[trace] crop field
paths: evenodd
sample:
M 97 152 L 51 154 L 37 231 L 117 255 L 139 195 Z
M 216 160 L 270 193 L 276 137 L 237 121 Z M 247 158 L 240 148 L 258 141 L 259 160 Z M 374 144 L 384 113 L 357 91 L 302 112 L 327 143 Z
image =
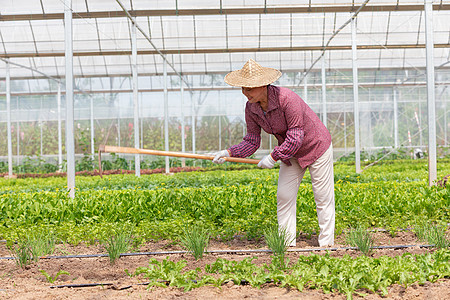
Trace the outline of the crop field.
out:
M 17 299 L 77 297 L 81 299 L 99 297 L 114 299 L 165 299 L 180 297 L 187 299 L 210 298 L 304 298 L 319 299 L 325 297 L 340 299 L 362 297 L 376 299 L 384 297 L 421 298 L 450 298 L 449 228 L 450 216 L 450 184 L 429 186 L 426 160 L 399 160 L 379 163 L 356 175 L 353 164 L 335 163 L 336 227 L 336 246 L 328 249 L 320 249 L 317 242 L 318 223 L 308 171 L 299 189 L 297 204 L 297 247 L 278 254 L 267 242 L 268 230 L 276 227 L 276 198 L 278 170 L 249 169 L 234 170 L 232 165 L 225 165 L 220 169 L 181 173 L 144 175 L 138 178 L 133 175 L 81 176 L 76 177 L 76 198 L 68 197 L 65 177 L 6 179 L 0 178 L 0 298 Z M 205 252 L 196 257 L 186 241 L 189 236 L 199 237 L 205 236 Z M 450 160 L 438 161 L 438 180 L 450 174 Z M 366 250 L 351 237 L 358 234 L 372 242 Z

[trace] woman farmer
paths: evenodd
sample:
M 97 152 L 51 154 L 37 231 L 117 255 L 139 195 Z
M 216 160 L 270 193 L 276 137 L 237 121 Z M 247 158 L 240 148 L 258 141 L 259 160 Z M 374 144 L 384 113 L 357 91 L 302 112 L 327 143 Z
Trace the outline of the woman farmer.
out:
M 213 163 L 224 163 L 223 157 L 247 157 L 251 155 L 260 147 L 261 137 L 261 129 L 277 138 L 278 144 L 269 155 L 262 158 L 258 165 L 262 168 L 272 168 L 277 161 L 281 161 L 278 184 L 277 197 L 277 217 L 280 230 L 285 230 L 291 242 L 290 246 L 296 246 L 296 202 L 298 189 L 307 168 L 310 173 L 320 231 L 318 241 L 320 246 L 330 246 L 334 244 L 335 213 L 333 164 L 331 135 L 325 126 L 307 104 L 294 92 L 286 88 L 270 85 L 281 76 L 281 72 L 275 69 L 263 67 L 251 59 L 239 70 L 231 72 L 225 76 L 225 82 L 230 85 L 242 87 L 242 92 L 248 99 L 245 110 L 245 117 L 247 128 L 247 133 L 242 142 L 215 154 Z

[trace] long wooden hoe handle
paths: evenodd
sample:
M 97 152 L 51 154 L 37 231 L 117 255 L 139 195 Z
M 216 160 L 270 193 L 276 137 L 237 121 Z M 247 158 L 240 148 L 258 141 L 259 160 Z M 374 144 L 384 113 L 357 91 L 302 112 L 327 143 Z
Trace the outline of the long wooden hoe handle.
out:
M 100 176 L 102 175 L 101 166 L 101 152 L 116 153 L 141 154 L 164 156 L 200 159 L 209 160 L 213 160 L 215 156 L 188 153 L 178 152 L 164 151 L 145 149 L 134 148 L 128 147 L 110 146 L 106 145 L 100 145 L 98 153 L 99 155 L 99 168 Z M 224 157 L 225 161 L 252 164 L 258 164 L 260 160 L 254 159 L 241 158 L 231 157 Z

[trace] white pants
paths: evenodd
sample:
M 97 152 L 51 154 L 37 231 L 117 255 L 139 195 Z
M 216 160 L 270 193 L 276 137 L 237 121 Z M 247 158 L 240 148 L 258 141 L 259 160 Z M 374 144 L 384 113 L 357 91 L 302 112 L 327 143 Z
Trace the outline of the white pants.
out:
M 318 240 L 320 246 L 334 245 L 335 215 L 334 181 L 333 166 L 333 150 L 331 144 L 327 151 L 311 165 L 307 167 L 310 172 L 320 231 Z M 279 174 L 277 197 L 277 213 L 278 223 L 280 230 L 285 230 L 288 235 L 289 239 L 292 239 L 290 246 L 296 246 L 296 203 L 298 190 L 306 169 L 300 167 L 296 158 L 290 159 L 292 166 L 281 163 Z

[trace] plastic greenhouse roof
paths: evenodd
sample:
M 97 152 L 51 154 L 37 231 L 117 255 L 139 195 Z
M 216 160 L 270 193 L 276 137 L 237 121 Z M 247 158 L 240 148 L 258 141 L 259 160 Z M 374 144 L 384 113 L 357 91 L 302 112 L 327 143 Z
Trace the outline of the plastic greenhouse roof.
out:
M 162 53 L 173 68 L 168 68 L 168 73 L 196 74 L 223 73 L 240 68 L 247 59 L 253 58 L 265 66 L 275 67 L 285 71 L 305 72 L 311 68 L 320 69 L 321 64 L 315 64 L 325 49 L 326 68 L 335 69 L 349 69 L 352 63 L 350 18 L 359 9 L 357 20 L 358 68 L 423 68 L 425 64 L 425 17 L 423 0 L 372 1 L 306 1 L 301 5 L 295 0 L 223 0 L 219 1 L 201 0 L 180 0 L 176 1 L 158 0 L 73 0 L 72 4 L 73 18 L 73 39 L 74 75 L 80 77 L 103 76 L 129 76 L 131 72 L 131 23 L 127 15 L 135 16 L 137 26 L 138 71 L 140 75 L 161 74 L 163 69 Z M 1 0 L 0 35 L 0 78 L 4 78 L 7 59 L 11 62 L 11 78 L 37 78 L 45 76 L 64 77 L 65 63 L 64 0 L 27 0 L 23 1 Z M 434 58 L 436 67 L 446 67 L 450 57 L 450 5 L 447 1 L 435 0 L 433 4 Z

